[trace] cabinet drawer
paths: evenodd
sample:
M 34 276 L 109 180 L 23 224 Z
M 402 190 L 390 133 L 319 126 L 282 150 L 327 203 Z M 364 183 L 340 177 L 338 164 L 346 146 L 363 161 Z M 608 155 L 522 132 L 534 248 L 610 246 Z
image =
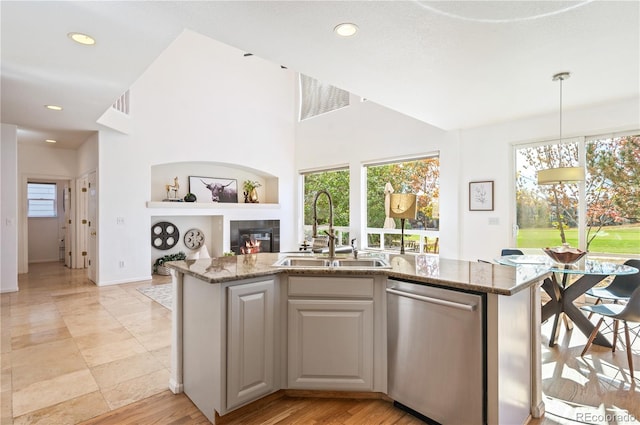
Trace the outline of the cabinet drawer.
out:
M 338 297 L 343 298 L 347 297 L 360 298 L 373 298 L 374 290 L 374 279 L 369 277 L 365 278 L 353 277 L 332 277 L 328 278 L 324 277 L 294 276 L 289 276 L 288 295 L 294 297 Z

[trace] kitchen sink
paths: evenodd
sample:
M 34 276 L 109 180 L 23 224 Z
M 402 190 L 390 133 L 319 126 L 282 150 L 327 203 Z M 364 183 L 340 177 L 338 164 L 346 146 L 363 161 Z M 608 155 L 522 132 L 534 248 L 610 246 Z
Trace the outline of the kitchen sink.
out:
M 364 268 L 387 268 L 391 266 L 384 260 L 377 258 L 373 259 L 337 259 L 333 261 L 333 267 L 341 267 Z
M 331 265 L 331 261 L 327 259 L 312 258 L 298 257 L 285 257 L 274 264 L 274 266 L 291 267 L 328 267 Z
M 335 259 L 311 257 L 301 257 L 292 256 L 288 257 L 283 257 L 272 265 L 276 267 L 307 268 L 359 268 L 363 269 L 380 268 L 388 268 L 390 267 L 389 263 L 382 259 L 378 258 L 357 259 L 349 258 L 343 258 Z

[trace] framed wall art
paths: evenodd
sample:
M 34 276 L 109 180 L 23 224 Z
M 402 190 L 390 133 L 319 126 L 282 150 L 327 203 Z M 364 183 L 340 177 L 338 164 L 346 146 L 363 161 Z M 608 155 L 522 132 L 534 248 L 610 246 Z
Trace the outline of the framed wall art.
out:
M 469 211 L 494 211 L 494 181 L 478 181 L 476 182 L 469 182 Z
M 220 178 L 196 176 L 189 176 L 189 192 L 195 194 L 198 202 L 201 203 L 238 203 L 237 188 L 237 179 Z

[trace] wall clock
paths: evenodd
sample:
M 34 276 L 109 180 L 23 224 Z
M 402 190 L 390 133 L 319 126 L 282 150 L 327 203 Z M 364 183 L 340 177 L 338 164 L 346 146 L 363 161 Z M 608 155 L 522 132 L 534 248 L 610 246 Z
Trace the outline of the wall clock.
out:
M 199 249 L 203 245 L 204 241 L 204 234 L 200 229 L 194 228 L 187 231 L 184 236 L 183 240 L 186 247 L 193 250 Z
M 169 222 L 159 222 L 151 226 L 151 242 L 153 247 L 162 250 L 166 250 L 171 248 L 176 245 L 179 239 L 179 230 L 175 225 Z

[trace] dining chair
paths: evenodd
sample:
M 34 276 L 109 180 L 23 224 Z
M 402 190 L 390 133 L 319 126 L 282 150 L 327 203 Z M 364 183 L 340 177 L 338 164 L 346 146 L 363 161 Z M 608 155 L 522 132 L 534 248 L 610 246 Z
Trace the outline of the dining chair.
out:
M 502 249 L 501 254 L 501 256 L 514 255 L 524 255 L 523 251 L 522 251 L 518 249 Z
M 640 323 L 640 287 L 637 287 L 631 295 L 626 304 L 611 304 L 585 305 L 580 307 L 582 310 L 592 312 L 602 316 L 597 323 L 594 329 L 590 335 L 581 354 L 582 357 L 588 350 L 597 334 L 599 329 L 605 318 L 613 319 L 613 331 L 612 352 L 615 352 L 618 330 L 620 321 L 622 321 L 624 326 L 627 357 L 631 378 L 634 379 L 633 357 L 628 322 L 636 323 Z
M 594 305 L 600 304 L 605 300 L 613 301 L 614 304 L 621 302 L 627 301 L 630 297 L 634 290 L 640 286 L 640 273 L 636 273 L 629 275 L 618 275 L 612 280 L 610 284 L 605 287 L 595 287 L 588 290 L 585 294 L 590 296 L 596 298 Z M 640 259 L 630 259 L 623 264 L 640 269 Z M 588 317 L 591 318 L 593 313 L 590 313 Z

